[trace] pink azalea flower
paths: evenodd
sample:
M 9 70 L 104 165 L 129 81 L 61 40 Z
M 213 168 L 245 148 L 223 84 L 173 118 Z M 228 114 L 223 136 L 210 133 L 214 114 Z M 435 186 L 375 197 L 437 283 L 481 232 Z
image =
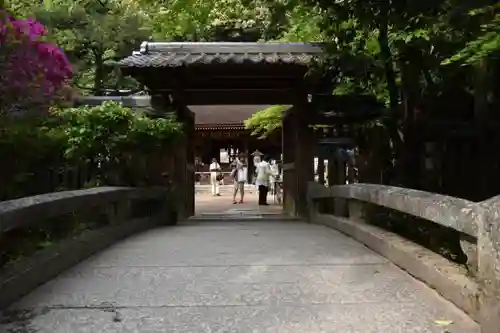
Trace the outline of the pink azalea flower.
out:
M 72 73 L 71 65 L 63 51 L 50 43 L 40 40 L 40 37 L 45 35 L 47 31 L 43 25 L 33 19 L 19 20 L 10 17 L 4 12 L 0 11 L 3 17 L 0 21 L 0 99 L 17 105 L 21 104 L 32 105 L 46 105 L 50 103 L 53 94 L 60 90 Z

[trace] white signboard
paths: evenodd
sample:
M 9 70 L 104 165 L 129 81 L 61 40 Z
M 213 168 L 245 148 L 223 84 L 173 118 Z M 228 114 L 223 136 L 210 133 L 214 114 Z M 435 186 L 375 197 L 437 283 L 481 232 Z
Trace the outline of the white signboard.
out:
M 228 152 L 224 149 L 221 149 L 220 152 L 220 163 L 229 163 L 229 156 Z

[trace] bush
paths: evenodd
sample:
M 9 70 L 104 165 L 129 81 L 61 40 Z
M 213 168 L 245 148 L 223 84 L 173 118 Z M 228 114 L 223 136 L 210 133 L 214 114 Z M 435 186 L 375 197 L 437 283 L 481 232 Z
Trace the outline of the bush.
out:
M 167 171 L 168 165 L 162 165 L 161 157 L 170 157 L 169 149 L 178 137 L 182 136 L 182 126 L 173 118 L 152 119 L 142 112 L 135 112 L 114 102 L 106 102 L 99 106 L 59 109 L 52 110 L 49 117 L 25 118 L 0 117 L 0 159 L 10 162 L 1 165 L 0 188 L 0 200 L 4 200 L 61 190 L 77 189 L 105 185 L 139 186 L 153 183 L 158 184 L 158 179 L 163 179 L 160 174 Z
M 51 191 L 53 180 L 50 175 L 52 171 L 58 168 L 63 160 L 63 146 L 65 142 L 62 131 L 46 123 L 46 119 L 14 119 L 2 118 L 0 122 L 0 158 L 5 162 L 1 164 L 0 187 L 0 200 L 4 200 Z
M 153 119 L 141 112 L 135 112 L 115 102 L 107 101 L 101 105 L 93 107 L 86 106 L 75 108 L 55 110 L 54 114 L 59 118 L 66 139 L 64 157 L 70 163 L 84 163 L 93 167 L 97 172 L 96 185 L 139 185 L 140 181 L 137 177 L 141 175 L 147 177 L 148 169 L 147 161 L 156 154 L 167 154 L 170 144 L 182 134 L 181 124 L 171 117 Z

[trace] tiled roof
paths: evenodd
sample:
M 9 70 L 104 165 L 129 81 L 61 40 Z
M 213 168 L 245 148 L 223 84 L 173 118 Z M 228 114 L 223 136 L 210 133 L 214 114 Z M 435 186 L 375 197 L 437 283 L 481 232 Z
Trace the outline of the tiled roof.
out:
M 308 65 L 312 59 L 322 53 L 322 48 L 320 43 L 242 43 L 224 42 L 202 43 L 152 43 L 144 42 L 141 46 L 140 51 L 134 53 L 130 56 L 119 61 L 120 67 L 179 67 L 188 65 L 205 64 L 282 64 Z

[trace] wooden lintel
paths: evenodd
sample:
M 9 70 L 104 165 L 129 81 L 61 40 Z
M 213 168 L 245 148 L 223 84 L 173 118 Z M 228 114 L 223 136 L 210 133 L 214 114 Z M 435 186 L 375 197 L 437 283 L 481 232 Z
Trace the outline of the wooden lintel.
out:
M 271 89 L 251 90 L 242 90 L 238 89 L 226 90 L 228 89 L 218 90 L 184 90 L 182 93 L 187 105 L 256 105 L 260 104 L 265 105 L 272 105 L 281 104 L 286 105 L 291 103 L 294 99 L 296 94 L 294 90 L 275 90 Z

